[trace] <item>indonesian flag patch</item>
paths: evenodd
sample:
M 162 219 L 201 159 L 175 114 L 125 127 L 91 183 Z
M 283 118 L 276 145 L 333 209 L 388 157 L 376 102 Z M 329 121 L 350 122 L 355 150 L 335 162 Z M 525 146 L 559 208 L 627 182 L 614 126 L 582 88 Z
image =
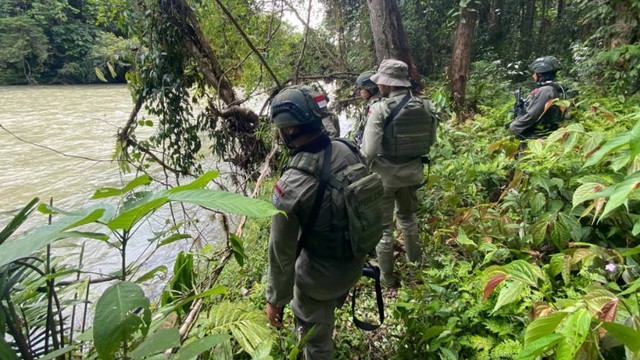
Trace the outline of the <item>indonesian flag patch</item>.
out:
M 273 195 L 272 199 L 272 203 L 275 205 L 283 194 L 284 194 L 284 190 L 280 185 L 276 183 L 274 187 Z
M 316 95 L 314 98 L 315 101 L 321 109 L 327 107 L 327 101 L 324 95 L 320 94 L 321 95 Z

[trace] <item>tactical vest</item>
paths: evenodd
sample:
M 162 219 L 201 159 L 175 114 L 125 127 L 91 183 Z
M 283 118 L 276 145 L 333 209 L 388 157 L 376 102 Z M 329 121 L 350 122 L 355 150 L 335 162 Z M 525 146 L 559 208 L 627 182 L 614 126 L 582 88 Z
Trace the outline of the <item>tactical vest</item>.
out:
M 428 154 L 430 147 L 434 142 L 437 124 L 433 111 L 430 107 L 428 102 L 425 102 L 421 97 L 412 96 L 406 104 L 393 120 L 385 127 L 382 142 L 382 155 L 387 158 L 402 161 L 406 161 L 417 158 L 423 155 Z M 393 102 L 386 102 L 391 109 L 398 105 L 394 97 Z

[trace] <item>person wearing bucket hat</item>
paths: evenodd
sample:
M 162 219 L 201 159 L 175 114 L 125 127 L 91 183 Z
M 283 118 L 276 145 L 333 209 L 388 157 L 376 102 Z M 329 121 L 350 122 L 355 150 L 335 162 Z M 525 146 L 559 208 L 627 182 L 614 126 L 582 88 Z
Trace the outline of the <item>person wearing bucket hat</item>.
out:
M 360 97 L 366 102 L 350 136 L 355 141 L 358 146 L 360 146 L 362 142 L 362 138 L 364 131 L 364 127 L 372 105 L 380 100 L 380 95 L 378 87 L 371 79 L 371 76 L 376 73 L 373 71 L 367 71 L 360 74 L 356 80 L 355 90 L 359 93 Z
M 565 88 L 556 81 L 556 75 L 558 71 L 562 69 L 561 63 L 553 56 L 546 56 L 535 59 L 529 66 L 532 73 L 532 77 L 536 84 L 534 88 L 524 101 L 514 107 L 515 117 L 514 121 L 505 125 L 516 137 L 523 139 L 543 137 L 558 128 L 558 123 L 563 119 L 563 113 L 557 105 L 552 104 L 554 99 L 560 98 L 564 99 L 567 97 Z
M 431 146 L 435 141 L 437 121 L 432 103 L 418 96 L 414 96 L 411 90 L 412 84 L 409 79 L 407 63 L 394 59 L 387 59 L 382 61 L 376 74 L 371 76 L 371 80 L 377 84 L 383 99 L 372 105 L 366 122 L 361 150 L 372 170 L 380 175 L 384 184 L 383 207 L 383 235 L 376 249 L 378 263 L 380 267 L 383 283 L 389 287 L 395 286 L 398 282 L 393 272 L 394 262 L 394 211 L 399 226 L 403 234 L 406 252 L 406 257 L 409 262 L 419 262 L 422 257 L 422 248 L 418 230 L 416 215 L 418 200 L 417 190 L 423 182 L 422 155 L 427 155 Z
M 276 95 L 271 103 L 271 117 L 287 147 L 292 149 L 292 154 L 274 188 L 272 201 L 275 207 L 282 212 L 272 217 L 268 249 L 269 260 L 265 311 L 271 324 L 277 327 L 282 327 L 282 310 L 289 302 L 295 316 L 296 328 L 306 343 L 303 350 L 305 359 L 333 359 L 334 348 L 332 338 L 335 321 L 335 309 L 343 303 L 349 290 L 361 275 L 364 263 L 364 256 L 347 259 L 336 259 L 329 255 L 322 257 L 314 253 L 309 241 L 298 240 L 300 235 L 308 232 L 308 238 L 325 245 L 343 240 L 340 236 L 349 230 L 340 227 L 329 236 L 317 229 L 334 229 L 335 224 L 346 224 L 344 202 L 339 202 L 331 196 L 332 191 L 325 191 L 323 197 L 318 197 L 320 182 L 313 171 L 302 170 L 315 164 L 315 169 L 322 168 L 328 158 L 330 166 L 325 169 L 333 174 L 355 164 L 363 164 L 355 144 L 348 145 L 339 140 L 333 140 L 324 132 L 322 124 L 324 98 L 307 86 L 289 86 Z

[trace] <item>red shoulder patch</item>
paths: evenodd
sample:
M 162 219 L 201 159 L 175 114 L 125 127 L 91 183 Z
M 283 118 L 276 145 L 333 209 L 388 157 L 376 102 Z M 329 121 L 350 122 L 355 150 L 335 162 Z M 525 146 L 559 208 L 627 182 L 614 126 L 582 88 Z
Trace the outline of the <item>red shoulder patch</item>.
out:
M 277 196 L 282 196 L 284 194 L 284 190 L 280 185 L 276 183 L 274 187 L 274 192 L 275 192 L 279 195 Z
M 540 88 L 538 88 L 534 89 L 531 93 L 532 95 L 536 95 L 541 91 Z

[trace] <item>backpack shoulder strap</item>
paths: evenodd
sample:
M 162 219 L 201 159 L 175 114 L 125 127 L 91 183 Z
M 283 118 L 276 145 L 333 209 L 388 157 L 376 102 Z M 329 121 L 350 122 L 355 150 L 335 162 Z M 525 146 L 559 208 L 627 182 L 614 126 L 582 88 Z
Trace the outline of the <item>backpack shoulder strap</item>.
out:
M 303 227 L 301 235 L 298 239 L 296 253 L 296 258 L 299 256 L 306 241 L 315 225 L 322 203 L 328 182 L 331 175 L 331 170 L 332 146 L 330 143 L 324 151 L 322 167 L 320 173 L 319 182 L 315 197 L 307 223 Z
M 412 96 L 410 89 L 407 94 L 403 97 L 399 104 L 393 109 L 389 115 L 385 118 L 384 125 L 383 129 L 386 129 L 389 124 L 394 120 L 397 115 L 402 109 L 410 99 Z

